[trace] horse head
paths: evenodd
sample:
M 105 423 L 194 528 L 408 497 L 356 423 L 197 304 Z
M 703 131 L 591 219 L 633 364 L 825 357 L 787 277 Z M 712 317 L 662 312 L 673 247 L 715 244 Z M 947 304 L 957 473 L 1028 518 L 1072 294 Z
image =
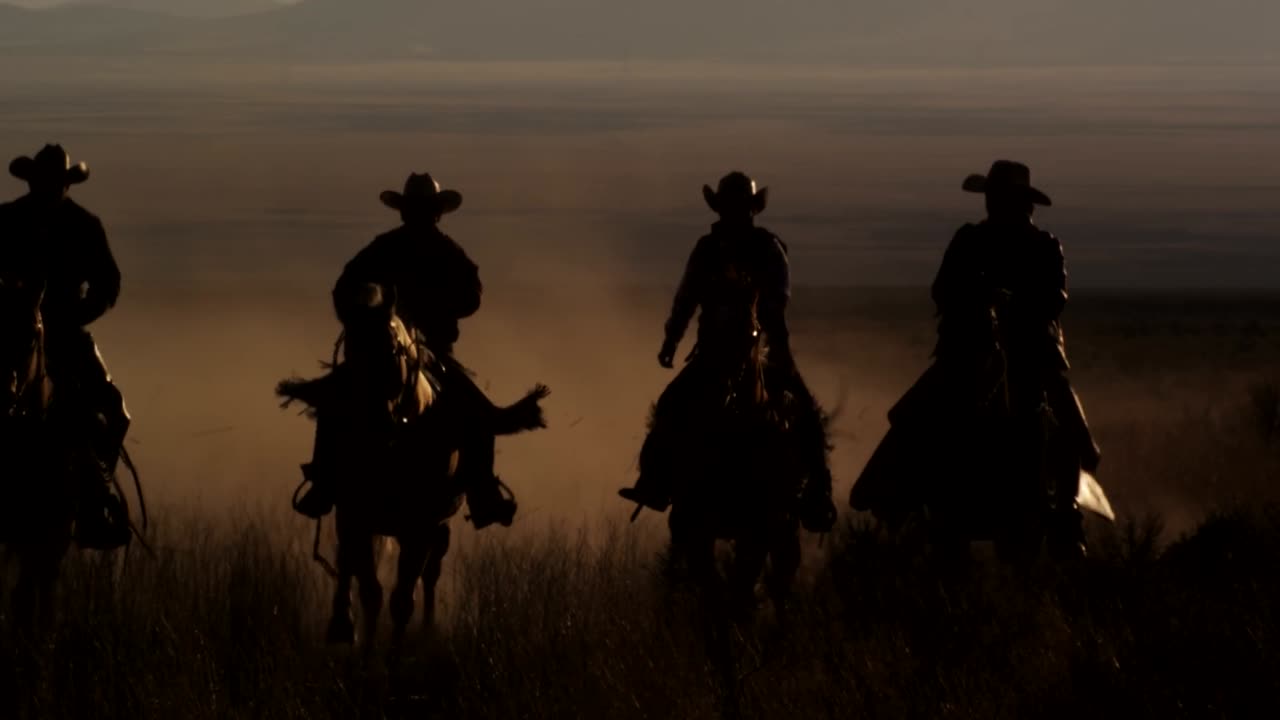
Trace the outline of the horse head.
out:
M 0 409 L 8 416 L 24 414 L 32 410 L 42 410 L 47 404 L 49 396 L 48 382 L 44 370 L 44 330 L 41 309 L 46 283 L 4 274 L 0 279 L 0 377 L 4 378 L 0 386 Z
M 425 361 L 424 353 L 396 312 L 396 290 L 392 287 L 371 283 L 360 287 L 353 301 L 354 307 L 344 333 L 343 354 L 348 370 L 375 403 L 400 420 L 408 420 L 421 414 L 434 398 L 423 373 Z

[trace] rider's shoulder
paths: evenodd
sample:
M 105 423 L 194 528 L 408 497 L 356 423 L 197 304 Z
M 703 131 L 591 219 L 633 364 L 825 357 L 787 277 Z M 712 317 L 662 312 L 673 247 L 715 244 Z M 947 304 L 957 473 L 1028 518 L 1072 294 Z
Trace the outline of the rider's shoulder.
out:
M 1036 244 L 1046 252 L 1057 253 L 1062 253 L 1062 245 L 1060 240 L 1054 233 L 1034 225 L 1034 229 L 1032 235 Z
M 764 227 L 756 226 L 755 230 L 755 234 L 758 240 L 767 247 L 778 252 L 784 257 L 788 256 L 789 250 L 789 246 L 774 232 Z
M 375 236 L 371 244 L 379 245 L 383 245 L 399 241 L 408 236 L 407 228 L 403 225 L 381 232 Z
M 87 226 L 102 227 L 102 222 L 99 216 L 70 198 L 64 199 L 63 210 L 64 216 Z
M 958 228 L 954 234 L 951 242 L 953 246 L 966 247 L 972 244 L 980 241 L 987 228 L 985 222 L 975 223 L 970 222 L 964 224 Z
M 694 252 L 697 253 L 711 251 L 719 247 L 723 240 L 720 234 L 713 231 L 700 236 L 694 246 Z

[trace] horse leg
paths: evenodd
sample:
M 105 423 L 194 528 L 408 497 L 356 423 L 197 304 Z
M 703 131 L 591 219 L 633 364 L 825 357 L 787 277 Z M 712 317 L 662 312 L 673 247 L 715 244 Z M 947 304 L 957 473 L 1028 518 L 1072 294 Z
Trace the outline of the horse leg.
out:
M 344 533 L 340 535 L 337 556 L 337 571 L 336 586 L 332 603 L 331 617 L 326 635 L 327 642 L 331 644 L 353 644 L 355 640 L 355 627 L 352 615 L 351 596 L 354 561 L 352 556 L 358 549 L 355 540 Z
M 971 541 L 953 517 L 941 516 L 933 520 L 929 529 L 929 548 L 928 557 L 935 576 L 945 580 L 958 580 L 966 574 L 972 561 Z
M 13 601 L 15 618 L 21 631 L 30 633 L 37 638 L 46 636 L 52 628 L 54 616 L 55 590 L 63 559 L 69 547 L 69 540 L 50 540 L 43 542 L 35 542 L 21 548 L 18 553 L 19 563 L 19 576 L 13 592 Z
M 451 530 L 447 524 L 441 524 L 435 530 L 431 540 L 425 565 L 422 572 L 423 590 L 423 609 L 424 615 L 423 626 L 434 632 L 436 617 L 436 589 L 442 573 L 443 560 L 450 546 L 451 536 Z
M 766 583 L 779 625 L 786 625 L 788 604 L 792 587 L 801 565 L 801 543 L 798 528 L 788 527 L 777 532 L 770 553 L 770 568 L 766 578 Z
M 717 572 L 715 561 L 715 547 L 716 539 L 713 534 L 702 528 L 697 521 L 688 517 L 677 508 L 673 508 L 668 517 L 670 536 L 668 560 L 671 565 L 682 566 L 696 586 L 703 591 L 710 589 L 716 584 Z
M 337 539 L 337 579 L 333 602 L 331 619 L 327 633 L 327 641 L 332 644 L 355 644 L 356 635 L 351 600 L 353 579 L 359 583 L 363 608 L 367 619 L 369 606 L 364 604 L 367 583 L 364 576 L 371 575 L 376 584 L 376 566 L 374 558 L 374 535 L 365 528 L 353 523 L 352 517 L 339 508 L 335 515 Z
M 353 574 L 358 587 L 358 593 L 360 601 L 363 625 L 363 633 L 361 641 L 364 645 L 367 653 L 372 653 L 375 646 L 378 622 L 383 603 L 383 589 L 377 575 L 377 564 L 373 547 L 376 538 L 370 535 L 358 554 L 353 555 Z
M 389 605 L 392 621 L 392 630 L 390 654 L 393 665 L 398 663 L 414 608 L 414 593 L 427 558 L 429 543 L 427 538 L 416 537 L 411 539 L 401 539 L 396 584 L 391 593 Z
M 734 556 L 727 583 L 729 610 L 731 615 L 740 622 L 747 623 L 751 621 L 757 606 L 756 597 L 756 588 L 762 573 L 769 554 L 769 544 L 767 536 L 761 534 L 740 538 L 734 541 Z

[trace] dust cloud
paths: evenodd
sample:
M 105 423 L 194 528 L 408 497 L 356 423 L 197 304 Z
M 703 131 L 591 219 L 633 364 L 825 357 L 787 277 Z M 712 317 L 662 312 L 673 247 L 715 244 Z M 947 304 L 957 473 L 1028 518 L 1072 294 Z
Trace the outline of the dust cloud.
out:
M 126 278 L 120 306 L 94 328 L 135 419 L 130 441 L 152 495 L 164 502 L 198 502 L 212 509 L 265 503 L 283 514 L 310 448 L 311 422 L 278 408 L 271 389 L 282 376 L 319 372 L 338 330 L 327 295 L 344 261 L 397 218 L 376 199 L 412 171 L 428 170 L 466 198 L 444 226 L 479 262 L 487 293 L 479 315 L 464 322 L 459 354 L 498 401 L 512 401 L 537 381 L 551 386 L 548 430 L 499 441 L 499 471 L 520 496 L 520 524 L 626 513 L 614 491 L 632 480 L 648 407 L 671 376 L 655 363 L 665 313 L 688 251 L 712 219 L 698 189 L 732 168 L 748 170 L 770 187 L 772 205 L 763 218 L 792 248 L 796 355 L 820 400 L 842 408 L 834 464 L 842 495 L 883 431 L 885 410 L 928 361 L 933 311 L 923 290 L 953 229 L 980 214 L 979 202 L 957 191 L 961 177 L 1004 155 L 1028 161 L 1057 203 L 1044 222 L 1063 237 L 1077 287 L 1273 287 L 1280 270 L 1274 193 L 1280 137 L 1266 71 L 1188 71 L 1175 78 L 1149 72 L 1057 74 L 710 70 L 701 76 L 673 69 L 525 68 L 437 65 L 242 67 L 91 63 L 63 58 L 0 78 L 5 151 L 15 156 L 56 140 L 93 167 L 93 178 L 74 195 L 103 218 Z M 1190 400 L 1169 397 L 1167 382 L 1196 388 L 1200 398 L 1235 391 L 1263 364 L 1206 351 L 1194 369 L 1160 372 L 1161 352 L 1117 333 L 1107 302 L 1079 315 L 1086 339 L 1072 340 L 1086 406 L 1103 433 L 1152 414 L 1164 418 Z M 1154 372 L 1125 374 L 1113 366 L 1120 344 L 1155 366 Z M 1212 104 L 1194 91 L 1220 87 Z M 12 179 L 0 182 L 6 195 L 21 192 Z M 1182 342 L 1221 348 L 1193 335 Z

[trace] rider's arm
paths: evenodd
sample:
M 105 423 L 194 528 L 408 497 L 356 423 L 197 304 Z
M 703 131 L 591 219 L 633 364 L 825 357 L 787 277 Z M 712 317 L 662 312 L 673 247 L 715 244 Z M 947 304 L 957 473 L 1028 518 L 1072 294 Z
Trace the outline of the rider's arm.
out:
M 84 224 L 83 232 L 84 248 L 84 294 L 78 307 L 77 323 L 82 326 L 88 325 L 101 317 L 116 304 L 121 290 L 121 273 L 109 245 L 103 224 L 95 217 L 89 216 Z
M 332 292 L 332 298 L 336 314 L 343 325 L 347 325 L 354 300 L 360 296 L 360 289 L 371 283 L 385 286 L 393 283 L 388 254 L 391 237 L 384 235 L 377 238 L 358 253 L 344 268 Z
M 441 268 L 448 268 L 445 280 L 451 290 L 448 299 L 451 306 L 453 317 L 460 319 L 472 316 L 479 310 L 482 301 L 483 287 L 478 271 L 478 267 L 455 241 L 446 237 L 446 247 L 447 260 L 441 263 Z
M 1044 274 L 1037 286 L 1042 294 L 1037 295 L 1038 310 L 1046 320 L 1053 321 L 1058 319 L 1065 307 L 1068 297 L 1067 281 L 1068 277 L 1062 245 L 1056 237 L 1046 231 L 1042 237 L 1044 252 L 1043 270 Z
M 789 353 L 789 331 L 786 321 L 786 312 L 791 293 L 788 257 L 784 245 L 780 239 L 770 236 L 767 248 L 767 261 L 763 264 L 758 311 L 758 319 L 768 338 L 771 350 L 777 353 Z
M 674 347 L 682 338 L 694 313 L 702 300 L 703 288 L 706 282 L 706 267 L 713 249 L 713 240 L 710 236 L 701 238 L 689 256 L 683 276 L 675 295 L 670 315 L 664 326 L 666 343 Z
M 974 226 L 965 224 L 955 235 L 945 251 L 943 259 L 933 284 L 931 292 L 938 314 L 945 314 L 958 306 L 967 304 L 972 301 L 975 290 L 970 272 L 968 256 L 970 241 Z

